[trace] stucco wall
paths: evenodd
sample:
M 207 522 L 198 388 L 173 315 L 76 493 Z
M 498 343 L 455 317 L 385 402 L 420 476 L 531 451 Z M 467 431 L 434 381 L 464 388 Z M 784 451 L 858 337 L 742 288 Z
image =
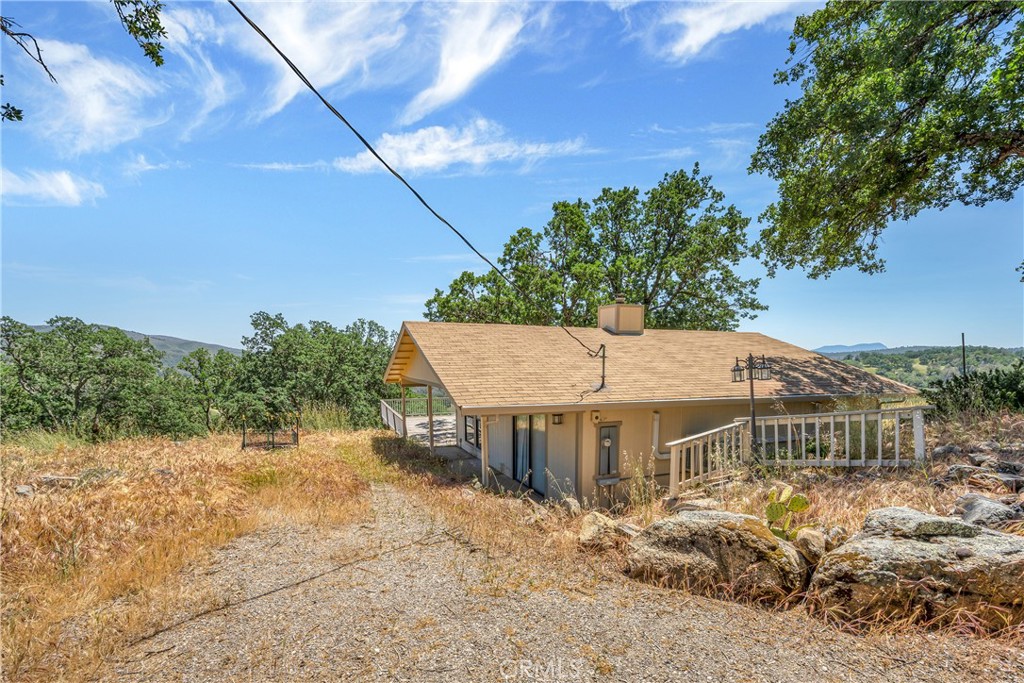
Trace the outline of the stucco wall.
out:
M 668 483 L 669 462 L 653 456 L 655 450 L 652 443 L 654 408 L 635 409 L 601 410 L 563 413 L 563 424 L 554 426 L 551 414 L 547 415 L 547 446 L 548 496 L 574 495 L 589 500 L 595 500 L 598 451 L 597 434 L 601 424 L 620 424 L 620 475 L 631 478 L 639 471 L 664 486 Z M 660 417 L 658 450 L 663 453 L 669 452 L 667 442 L 729 424 L 736 418 L 749 416 L 749 403 L 730 403 L 657 408 Z M 489 460 L 492 468 L 508 476 L 512 475 L 513 415 L 502 415 L 489 418 L 494 421 L 489 427 Z M 791 414 L 820 412 L 815 403 L 808 401 L 789 401 L 784 404 L 785 412 Z M 479 450 L 465 443 L 463 413 L 457 410 L 457 430 L 460 447 L 479 457 Z M 758 403 L 757 410 L 760 416 L 781 414 L 774 403 Z M 599 413 L 600 421 L 594 422 L 593 413 Z
M 654 449 L 652 439 L 654 408 L 620 410 L 597 410 L 601 420 L 595 424 L 591 411 L 581 415 L 579 494 L 589 499 L 595 497 L 598 453 L 597 432 L 601 425 L 618 423 L 620 427 L 619 460 L 621 477 L 633 477 L 639 472 L 648 477 L 653 475 L 658 483 L 664 486 L 668 484 L 669 461 L 653 457 Z M 736 418 L 749 416 L 749 403 L 733 403 L 660 408 L 659 449 L 661 453 L 668 453 L 666 443 L 728 424 Z M 794 414 L 815 412 L 815 404 L 808 401 L 788 401 L 784 403 L 786 413 Z M 781 414 L 774 404 L 760 402 L 757 407 L 758 416 Z
M 559 498 L 576 495 L 577 421 L 577 413 L 564 413 L 562 425 L 553 425 L 551 415 L 547 415 L 547 459 L 548 479 L 547 494 L 549 498 Z

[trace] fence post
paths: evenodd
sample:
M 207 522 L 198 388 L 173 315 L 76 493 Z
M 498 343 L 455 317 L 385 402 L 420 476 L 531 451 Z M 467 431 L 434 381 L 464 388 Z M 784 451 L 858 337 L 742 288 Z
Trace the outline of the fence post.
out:
M 670 450 L 669 496 L 673 496 L 678 495 L 681 476 L 680 468 L 681 448 L 678 446 L 672 446 Z
M 750 462 L 752 459 L 752 445 L 750 434 L 748 430 L 744 429 L 741 433 L 741 462 Z
M 923 410 L 920 408 L 914 408 L 912 414 L 912 419 L 914 439 L 914 456 L 916 461 L 923 461 L 925 458 L 925 449 L 924 426 Z

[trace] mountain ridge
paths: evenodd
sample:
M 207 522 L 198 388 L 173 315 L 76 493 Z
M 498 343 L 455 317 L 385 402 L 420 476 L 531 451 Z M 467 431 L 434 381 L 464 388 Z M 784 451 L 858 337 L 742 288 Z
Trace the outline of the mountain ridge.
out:
M 199 348 L 205 348 L 212 354 L 216 354 L 220 349 L 240 357 L 243 349 L 165 335 L 152 335 L 124 329 L 111 325 L 98 325 L 104 328 L 119 329 L 132 339 L 139 341 L 148 338 L 153 347 L 163 353 L 162 362 L 165 367 L 176 367 L 183 357 Z M 50 326 L 44 325 L 31 325 L 33 329 L 42 332 L 50 330 Z

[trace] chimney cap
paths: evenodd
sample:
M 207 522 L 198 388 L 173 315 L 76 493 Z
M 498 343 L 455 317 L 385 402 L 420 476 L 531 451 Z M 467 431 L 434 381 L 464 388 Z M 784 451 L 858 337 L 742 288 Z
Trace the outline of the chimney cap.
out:
M 622 304 L 626 303 L 626 298 L 624 294 L 619 293 L 614 295 L 614 300 L 616 304 Z

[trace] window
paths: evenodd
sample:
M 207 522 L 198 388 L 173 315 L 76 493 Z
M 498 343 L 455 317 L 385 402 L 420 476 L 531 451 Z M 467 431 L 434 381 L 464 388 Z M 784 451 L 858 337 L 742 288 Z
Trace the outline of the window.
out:
M 464 418 L 465 428 L 465 442 L 478 448 L 481 447 L 481 440 L 480 431 L 481 427 L 480 418 L 477 416 L 466 415 Z

